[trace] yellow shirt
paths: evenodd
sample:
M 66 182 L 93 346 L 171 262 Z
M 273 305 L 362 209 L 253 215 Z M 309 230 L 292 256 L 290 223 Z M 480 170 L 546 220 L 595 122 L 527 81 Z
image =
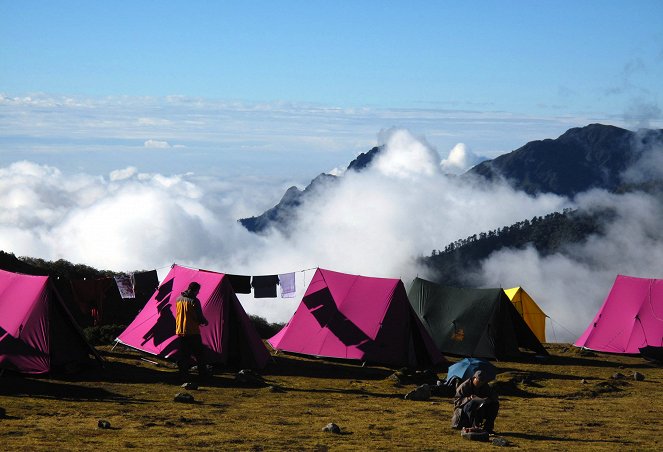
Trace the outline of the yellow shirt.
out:
M 199 335 L 200 331 L 199 327 L 200 323 L 199 314 L 199 307 L 195 305 L 192 299 L 183 297 L 177 299 L 176 308 L 176 334 L 180 336 L 189 335 Z

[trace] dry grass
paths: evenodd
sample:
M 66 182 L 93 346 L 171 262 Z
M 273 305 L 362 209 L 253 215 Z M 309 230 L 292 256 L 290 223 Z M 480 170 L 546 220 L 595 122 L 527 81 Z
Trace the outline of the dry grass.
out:
M 175 450 L 199 449 L 222 450 L 244 449 L 261 450 L 373 450 L 396 449 L 423 450 L 484 450 L 495 446 L 465 440 L 448 426 L 452 409 L 450 397 L 435 397 L 427 402 L 404 401 L 402 396 L 416 385 L 398 387 L 390 376 L 394 371 L 377 367 L 363 367 L 278 355 L 275 362 L 263 373 L 268 385 L 279 387 L 282 392 L 269 387 L 243 387 L 235 382 L 233 373 L 219 373 L 206 385 L 191 393 L 197 401 L 193 404 L 173 403 L 174 394 L 182 391 L 172 366 L 157 366 L 140 360 L 138 354 L 118 347 L 113 353 L 106 349 L 107 369 L 86 372 L 75 379 L 25 378 L 6 375 L 0 378 L 0 406 L 6 410 L 6 417 L 0 420 L 0 450 L 115 450 L 128 448 Z M 660 450 L 663 437 L 663 368 L 650 365 L 641 358 L 607 355 L 581 356 L 575 348 L 549 345 L 552 357 L 547 363 L 523 362 L 497 362 L 500 373 L 495 383 L 501 395 L 501 410 L 496 425 L 499 435 L 522 450 Z M 341 436 L 321 432 L 329 421 L 341 426 Z M 97 428 L 99 418 L 110 421 L 112 429 Z M 645 374 L 645 381 L 633 381 L 634 370 Z M 618 371 L 628 377 L 620 381 L 609 378 Z

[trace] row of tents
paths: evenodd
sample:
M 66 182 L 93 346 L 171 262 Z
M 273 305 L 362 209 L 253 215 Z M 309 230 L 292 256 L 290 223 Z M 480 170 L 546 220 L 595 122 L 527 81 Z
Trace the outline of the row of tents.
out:
M 321 357 L 347 359 L 393 366 L 427 367 L 444 361 L 443 354 L 498 359 L 518 358 L 524 349 L 545 356 L 545 315 L 523 289 L 465 289 L 445 287 L 417 277 L 407 293 L 401 279 L 367 277 L 317 269 L 298 308 L 288 323 L 268 341 L 274 350 Z M 208 362 L 244 368 L 263 368 L 270 359 L 270 354 L 241 305 L 225 274 L 174 265 L 166 277 L 136 317 L 118 337 L 118 342 L 138 350 L 165 358 L 175 358 L 180 349 L 175 334 L 175 299 L 193 280 L 201 284 L 200 300 L 209 325 L 200 330 Z M 88 345 L 62 298 L 48 277 L 24 275 L 0 270 L 0 367 L 27 373 L 39 374 L 71 365 L 90 356 L 98 356 L 94 348 Z M 644 340 L 661 340 L 663 320 L 661 284 L 649 285 L 651 315 L 638 311 L 638 326 L 653 329 Z M 579 341 L 586 340 L 581 346 L 600 347 L 600 330 L 615 326 L 601 319 L 611 317 L 614 303 L 609 296 L 594 322 Z M 637 336 L 631 333 L 629 341 L 642 345 Z M 630 352 L 614 348 L 606 351 Z

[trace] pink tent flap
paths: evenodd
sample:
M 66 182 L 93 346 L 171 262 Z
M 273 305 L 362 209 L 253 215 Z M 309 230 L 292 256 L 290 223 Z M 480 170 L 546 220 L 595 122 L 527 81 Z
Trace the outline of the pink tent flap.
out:
M 47 276 L 35 276 L 19 274 L 0 270 L 0 367 L 18 371 L 23 373 L 36 374 L 44 373 L 50 371 L 50 348 L 49 337 Z
M 648 345 L 659 347 L 663 346 L 663 280 L 657 279 L 648 279 L 618 275 L 606 300 L 591 323 L 574 345 L 594 350 L 614 353 L 639 354 L 639 349 Z
M 224 274 L 208 271 L 191 269 L 174 265 L 160 286 L 131 324 L 118 337 L 119 342 L 145 352 L 167 358 L 175 358 L 179 350 L 179 342 L 175 332 L 176 299 L 195 280 L 201 287 L 198 297 L 204 314 L 210 324 L 201 327 L 201 336 L 208 362 L 215 363 L 228 363 L 230 356 L 239 357 L 247 367 L 264 367 L 269 358 L 269 353 L 257 334 L 250 320 L 241 306 L 229 282 L 224 279 Z M 231 334 L 232 329 L 237 329 L 237 334 Z
M 322 269 L 318 269 L 293 317 L 283 329 L 268 341 L 276 349 L 296 353 L 317 356 L 358 360 L 397 365 L 414 365 L 426 362 L 435 363 L 443 360 L 423 326 L 410 306 L 403 284 L 399 279 L 376 278 L 352 275 Z

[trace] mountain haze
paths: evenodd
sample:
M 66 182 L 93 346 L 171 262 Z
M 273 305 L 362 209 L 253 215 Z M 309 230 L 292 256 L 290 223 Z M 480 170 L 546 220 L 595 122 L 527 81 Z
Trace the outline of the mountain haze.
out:
M 303 191 L 294 186 L 289 187 L 277 205 L 258 216 L 240 219 L 239 222 L 248 230 L 252 232 L 259 233 L 264 231 L 270 227 L 275 227 L 283 233 L 288 233 L 288 226 L 296 212 L 297 208 L 315 191 L 336 182 L 337 177 L 326 173 L 320 173 Z M 348 165 L 347 170 L 360 171 L 366 168 L 380 151 L 381 147 L 375 147 L 366 153 L 362 153 Z
M 594 188 L 615 192 L 624 189 L 623 173 L 634 164 L 655 144 L 663 142 L 663 130 L 645 129 L 635 132 L 609 125 L 591 124 L 584 127 L 572 128 L 556 139 L 547 139 L 529 142 L 520 148 L 491 160 L 483 161 L 459 177 L 463 179 L 476 178 L 487 181 L 504 180 L 515 189 L 531 194 L 551 193 L 572 198 L 578 194 Z M 289 188 L 276 206 L 257 216 L 238 220 L 248 231 L 260 233 L 271 227 L 287 233 L 290 220 L 297 215 L 297 209 L 308 196 L 323 185 L 336 182 L 337 177 L 323 173 L 314 179 L 303 191 L 294 186 Z M 384 148 L 374 147 L 366 153 L 362 153 L 348 165 L 347 171 L 363 171 Z

